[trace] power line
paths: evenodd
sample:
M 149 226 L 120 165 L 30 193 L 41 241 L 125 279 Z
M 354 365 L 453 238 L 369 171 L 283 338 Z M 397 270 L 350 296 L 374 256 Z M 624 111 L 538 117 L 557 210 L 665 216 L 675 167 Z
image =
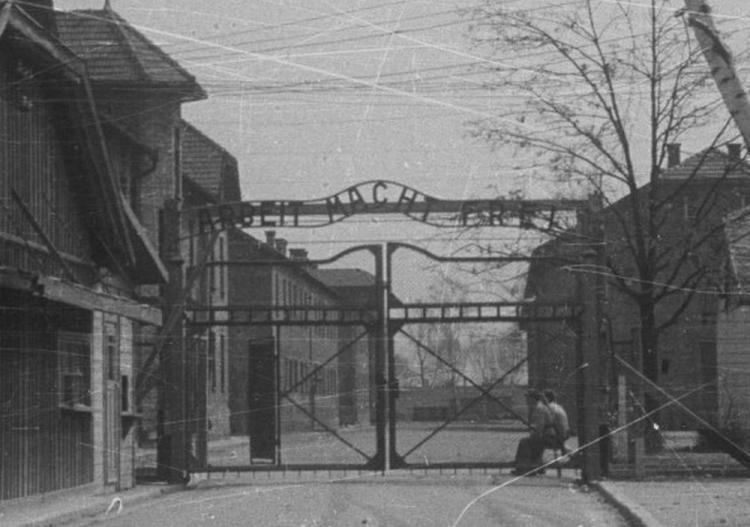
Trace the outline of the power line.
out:
M 298 35 L 290 35 L 243 41 L 229 43 L 234 46 L 246 46 L 283 40 L 298 39 L 302 39 L 308 37 L 316 37 L 320 35 L 321 31 L 317 31 Z M 452 9 L 423 15 L 417 15 L 400 19 L 392 19 L 376 22 L 379 24 L 389 24 L 408 21 L 421 20 L 438 17 L 447 14 L 456 13 L 456 9 Z M 346 32 L 368 27 L 366 24 L 361 24 L 326 30 L 326 34 Z M 179 50 L 171 52 L 172 55 L 180 56 L 180 54 L 186 54 L 201 51 L 201 47 L 187 50 Z M 304 45 L 305 44 L 295 44 L 297 45 L 284 46 L 275 49 L 288 49 Z M 310 42 L 309 46 L 317 46 L 327 44 L 324 42 Z M 173 45 L 189 45 L 184 43 L 176 43 Z M 215 36 L 204 37 L 206 38 L 214 38 Z M 262 49 L 257 52 L 262 52 Z

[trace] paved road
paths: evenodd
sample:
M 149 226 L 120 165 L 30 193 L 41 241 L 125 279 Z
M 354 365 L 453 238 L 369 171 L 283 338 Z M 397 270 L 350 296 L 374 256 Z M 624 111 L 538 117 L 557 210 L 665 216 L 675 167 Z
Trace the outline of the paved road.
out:
M 570 480 L 546 476 L 513 481 L 508 477 L 501 477 L 496 483 L 497 490 L 474 502 L 482 494 L 494 488 L 488 476 L 474 475 L 443 476 L 406 474 L 402 476 L 374 477 L 358 477 L 347 480 L 329 481 L 284 482 L 260 484 L 245 480 L 241 483 L 201 485 L 197 489 L 181 492 L 131 507 L 126 502 L 121 513 L 98 518 L 92 525 L 114 527 L 159 525 L 165 527 L 210 526 L 328 527 L 377 526 L 410 527 L 459 526 L 473 527 L 522 526 L 526 527 L 549 526 L 587 526 L 626 527 L 625 521 L 594 492 L 577 486 Z

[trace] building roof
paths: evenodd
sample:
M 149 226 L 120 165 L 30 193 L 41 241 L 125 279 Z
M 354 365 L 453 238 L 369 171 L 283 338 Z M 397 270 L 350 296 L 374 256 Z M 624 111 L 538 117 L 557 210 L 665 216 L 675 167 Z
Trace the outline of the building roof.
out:
M 336 288 L 371 287 L 375 285 L 375 277 L 370 273 L 360 269 L 354 268 L 346 269 L 313 269 L 310 271 L 312 275 L 325 284 L 330 287 Z
M 359 268 L 323 269 L 314 268 L 307 271 L 315 278 L 336 292 L 346 304 L 359 308 L 364 307 L 372 309 L 378 305 L 378 290 L 375 277 L 370 273 Z M 403 302 L 392 292 L 389 296 L 390 307 L 398 307 L 403 306 Z
M 81 161 L 83 169 L 79 175 L 83 177 L 93 199 L 85 200 L 84 204 L 98 221 L 87 222 L 96 240 L 104 247 L 111 261 L 120 264 L 129 272 L 136 283 L 158 283 L 166 280 L 166 270 L 136 217 L 123 197 L 114 173 L 96 107 L 92 98 L 86 69 L 81 59 L 30 16 L 28 12 L 17 7 L 15 3 L 8 2 L 3 5 L 0 14 L 5 20 L 0 25 L 0 38 L 11 43 L 11 52 L 18 53 L 22 51 L 44 68 L 43 76 L 53 75 L 55 85 L 67 78 L 75 95 L 65 102 L 71 109 L 71 121 L 65 123 L 65 134 L 75 138 L 73 142 L 85 145 L 83 152 L 76 154 L 77 161 Z M 71 155 L 64 147 L 62 155 Z
M 195 100 L 205 98 L 206 94 L 193 77 L 175 61 L 108 7 L 100 10 L 80 10 L 65 12 L 56 12 L 56 20 L 59 39 L 86 62 L 90 78 L 95 83 L 105 82 L 146 85 L 173 89 L 179 92 L 185 100 Z
M 189 123 L 181 121 L 181 156 L 182 174 L 211 194 L 217 202 L 228 201 L 241 201 L 241 196 L 238 172 L 236 159 L 229 152 Z
M 682 180 L 694 177 L 711 180 L 727 177 L 750 177 L 750 167 L 741 157 L 734 158 L 723 151 L 714 148 L 701 151 L 687 158 L 676 165 L 665 170 L 662 176 L 662 180 Z
M 730 269 L 737 283 L 737 292 L 742 295 L 746 295 L 750 294 L 750 207 L 746 207 L 730 214 L 725 224 L 725 233 L 729 251 Z
M 700 185 L 704 182 L 714 184 L 722 178 L 734 181 L 750 177 L 750 168 L 738 151 L 733 155 L 729 153 L 733 147 L 727 145 L 725 150 L 717 147 L 705 149 L 681 161 L 663 172 L 659 181 L 682 185 Z M 557 237 L 549 240 L 535 248 L 532 254 L 536 257 L 552 256 L 563 257 L 574 257 L 580 250 L 582 241 L 574 228 Z M 533 260 L 529 265 L 525 290 L 525 297 L 534 297 L 544 277 L 551 267 L 560 267 L 560 263 Z M 624 196 L 601 210 L 604 215 L 620 207 L 627 207 L 629 196 Z M 638 188 L 639 193 L 647 192 L 650 187 L 650 182 Z

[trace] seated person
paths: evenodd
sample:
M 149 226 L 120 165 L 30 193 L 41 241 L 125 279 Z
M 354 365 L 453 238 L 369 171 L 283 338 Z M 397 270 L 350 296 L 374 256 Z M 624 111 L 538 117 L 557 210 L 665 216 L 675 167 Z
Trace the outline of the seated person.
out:
M 552 419 L 552 424 L 555 430 L 555 437 L 549 437 L 547 448 L 556 449 L 560 450 L 563 456 L 568 454 L 569 450 L 565 447 L 565 442 L 570 436 L 569 420 L 566 412 L 562 406 L 556 402 L 556 398 L 555 393 L 551 390 L 546 390 L 544 394 Z
M 528 473 L 540 473 L 544 470 L 534 471 L 544 463 L 542 459 L 545 448 L 556 440 L 556 434 L 553 424 L 552 414 L 542 393 L 536 390 L 530 390 L 527 394 L 527 402 L 529 406 L 529 436 L 521 439 L 518 445 L 514 464 L 515 468 L 512 473 L 516 475 L 522 475 Z

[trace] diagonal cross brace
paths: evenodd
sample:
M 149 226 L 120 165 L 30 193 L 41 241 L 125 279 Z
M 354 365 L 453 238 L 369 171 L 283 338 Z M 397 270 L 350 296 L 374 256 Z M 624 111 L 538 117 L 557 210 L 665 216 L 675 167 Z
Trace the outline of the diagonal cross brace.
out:
M 440 362 L 447 366 L 451 370 L 469 383 L 474 387 L 480 391 L 481 395 L 488 397 L 496 402 L 502 407 L 526 425 L 529 426 L 528 421 L 511 408 L 482 387 L 466 375 L 444 359 L 438 354 L 408 333 L 404 329 L 398 330 L 418 346 L 436 358 Z
M 325 423 L 290 396 L 286 394 L 281 395 L 288 400 L 303 413 L 309 417 L 323 428 L 349 447 L 364 457 L 368 462 L 373 460 L 371 457 L 341 436 L 337 431 L 330 427 Z
M 488 395 L 494 387 L 498 385 L 509 375 L 524 365 L 528 361 L 528 357 L 520 361 L 507 371 L 498 379 L 491 384 L 487 389 L 487 391 L 482 393 L 473 399 L 453 416 L 445 421 L 403 455 L 400 457 L 406 458 L 447 426 L 458 419 L 458 418 L 475 404 Z
M 348 343 L 325 361 L 321 364 L 317 366 L 287 390 L 279 395 L 282 397 L 287 397 L 298 387 L 304 384 L 307 380 L 312 378 L 327 365 L 358 342 L 370 332 L 365 331 L 352 341 Z

